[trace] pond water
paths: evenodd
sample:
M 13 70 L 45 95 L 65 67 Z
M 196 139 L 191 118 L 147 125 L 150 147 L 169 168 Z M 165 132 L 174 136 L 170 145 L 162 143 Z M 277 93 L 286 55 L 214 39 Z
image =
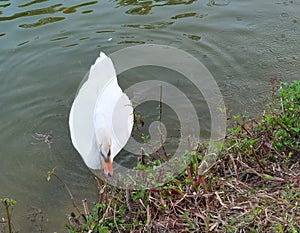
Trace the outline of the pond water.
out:
M 71 144 L 68 126 L 68 114 L 77 89 L 82 79 L 101 50 L 109 54 L 126 47 L 144 43 L 168 45 L 184 50 L 197 58 L 209 69 L 219 86 L 227 107 L 234 113 L 245 113 L 251 116 L 257 115 L 270 94 L 271 89 L 269 80 L 274 77 L 287 81 L 299 79 L 300 61 L 300 0 L 176 0 L 140 1 L 124 0 L 120 1 L 48 0 L 0 0 L 0 173 L 0 198 L 8 196 L 17 200 L 17 204 L 13 210 L 14 230 L 22 232 L 62 232 L 62 225 L 67 214 L 74 210 L 68 195 L 62 184 L 55 180 L 46 182 L 47 172 L 55 167 L 60 178 L 64 180 L 72 191 L 78 204 L 86 197 L 90 203 L 97 199 L 97 192 L 94 177 L 85 165 Z M 126 76 L 144 77 L 143 69 L 123 75 L 126 84 Z M 0 207 L 0 217 L 4 216 L 4 209 Z M 151 73 L 159 77 L 160 71 Z M 44 143 L 47 138 L 54 143 Z

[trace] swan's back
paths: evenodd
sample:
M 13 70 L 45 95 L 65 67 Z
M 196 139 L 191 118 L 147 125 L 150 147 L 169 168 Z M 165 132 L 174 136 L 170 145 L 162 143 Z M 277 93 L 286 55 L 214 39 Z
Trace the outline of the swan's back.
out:
M 111 60 L 104 53 L 100 53 L 100 57 L 98 57 L 94 65 L 91 67 L 87 81 L 83 84 L 74 101 L 70 112 L 69 123 L 72 142 L 74 146 L 80 154 L 87 166 L 93 169 L 100 169 L 99 143 L 109 142 L 108 136 L 111 142 L 111 153 L 114 157 L 125 145 L 130 136 L 133 124 L 133 109 L 130 101 L 126 94 L 124 94 L 118 84 L 114 67 Z

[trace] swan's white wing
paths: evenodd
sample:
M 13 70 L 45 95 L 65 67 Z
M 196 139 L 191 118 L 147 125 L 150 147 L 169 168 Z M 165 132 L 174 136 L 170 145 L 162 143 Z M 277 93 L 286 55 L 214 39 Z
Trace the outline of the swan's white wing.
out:
M 120 151 L 125 146 L 131 135 L 132 130 L 134 121 L 133 109 L 132 104 L 128 97 L 125 93 L 122 93 L 122 94 L 118 100 L 115 107 L 112 119 L 112 123 L 113 127 L 111 127 L 112 143 L 112 154 L 113 156 L 117 155 Z
M 70 113 L 69 119 L 69 123 L 71 138 L 73 144 L 76 149 L 82 157 L 87 166 L 91 168 L 96 169 L 100 166 L 100 162 L 98 158 L 91 156 L 91 151 L 97 151 L 97 147 L 95 143 L 94 129 L 93 118 L 93 114 L 95 103 L 97 98 L 97 94 L 96 83 L 91 81 L 92 80 L 87 80 L 82 86 L 77 95 L 73 103 Z
M 111 59 L 107 57 L 102 52 L 97 59 L 94 65 L 91 67 L 87 81 L 83 84 L 78 93 L 73 103 L 70 113 L 69 120 L 69 124 L 72 142 L 74 146 L 82 157 L 87 166 L 93 169 L 101 169 L 100 159 L 95 136 L 94 119 L 94 112 L 96 105 L 98 97 L 102 95 L 104 91 L 116 76 L 115 70 L 112 63 Z

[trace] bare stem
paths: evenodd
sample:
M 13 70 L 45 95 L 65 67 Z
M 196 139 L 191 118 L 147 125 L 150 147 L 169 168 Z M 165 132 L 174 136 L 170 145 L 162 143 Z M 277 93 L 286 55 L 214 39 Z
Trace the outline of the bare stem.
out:
M 12 231 L 11 218 L 9 208 L 9 203 L 7 199 L 5 198 L 2 202 L 5 207 L 6 210 L 7 220 L 9 231 L 9 233 L 12 233 Z
M 160 117 L 159 118 L 161 123 L 162 117 L 162 85 L 160 85 L 160 98 L 159 111 Z
M 252 153 L 254 156 L 258 164 L 262 170 L 263 171 L 265 172 L 265 168 L 262 164 L 255 150 L 251 144 L 250 146 Z
M 83 201 L 82 199 L 82 203 L 84 208 L 85 215 L 88 216 L 90 213 L 89 208 L 87 202 L 87 201 L 85 198 Z
M 81 213 L 78 207 L 75 202 L 75 200 L 71 192 L 71 191 L 65 182 L 58 176 L 54 173 L 52 174 L 63 184 L 67 191 L 70 197 L 70 198 L 72 201 L 74 207 L 81 216 Z
M 56 168 L 52 169 L 52 170 L 48 172 L 48 175 L 47 180 L 50 181 L 52 175 L 53 176 L 54 176 L 63 184 L 67 191 L 69 195 L 71 200 L 74 207 L 77 211 L 79 215 L 83 216 L 85 219 L 85 217 L 80 211 L 78 207 L 75 202 L 75 200 L 73 196 L 71 191 L 66 183 L 57 175 L 56 176 L 55 169 Z
M 169 157 L 168 156 L 164 145 L 163 139 L 163 135 L 161 129 L 161 122 L 160 125 L 158 128 L 160 136 L 160 142 L 165 158 Z
M 130 197 L 130 191 L 128 187 L 126 187 L 126 203 L 129 211 L 131 212 Z
M 163 135 L 161 130 L 162 112 L 162 85 L 160 85 L 160 96 L 159 111 L 159 115 L 160 113 L 159 118 L 160 122 L 158 130 L 159 130 L 160 137 L 160 141 L 161 145 L 165 158 L 167 158 L 167 153 L 165 147 L 164 148 Z

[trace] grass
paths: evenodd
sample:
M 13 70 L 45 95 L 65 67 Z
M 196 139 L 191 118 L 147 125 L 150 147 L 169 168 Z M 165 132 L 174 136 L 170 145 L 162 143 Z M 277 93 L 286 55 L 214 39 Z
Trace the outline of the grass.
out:
M 69 214 L 65 227 L 69 233 L 90 232 L 221 232 L 264 232 L 293 233 L 300 232 L 300 132 L 300 80 L 289 84 L 273 81 L 273 98 L 258 119 L 248 119 L 244 116 L 233 116 L 229 121 L 229 127 L 224 145 L 218 156 L 218 160 L 205 175 L 198 174 L 199 165 L 207 151 L 208 144 L 199 145 L 196 151 L 187 152 L 192 156 L 192 161 L 182 173 L 171 181 L 163 186 L 153 189 L 135 191 L 120 189 L 107 185 L 96 179 L 100 198 L 90 207 L 85 200 L 80 209 L 71 197 L 76 213 Z M 149 156 L 143 156 L 136 169 L 149 169 L 160 164 Z M 52 170 L 48 175 L 58 177 Z M 66 187 L 71 198 L 70 190 Z
M 232 117 L 224 145 L 217 162 L 204 177 L 198 174 L 198 167 L 207 150 L 207 145 L 199 145 L 197 151 L 188 152 L 193 158 L 192 162 L 184 172 L 167 184 L 159 188 L 139 191 L 122 190 L 102 183 L 98 180 L 99 199 L 90 211 L 86 209 L 82 215 L 71 214 L 65 226 L 69 232 L 225 232 L 300 232 L 300 166 L 299 162 L 300 150 L 299 136 L 300 126 L 300 82 L 296 81 L 290 84 L 273 81 L 273 100 L 266 108 L 261 117 L 257 120 L 239 116 Z M 147 156 L 137 165 L 138 169 L 149 169 L 158 163 Z

